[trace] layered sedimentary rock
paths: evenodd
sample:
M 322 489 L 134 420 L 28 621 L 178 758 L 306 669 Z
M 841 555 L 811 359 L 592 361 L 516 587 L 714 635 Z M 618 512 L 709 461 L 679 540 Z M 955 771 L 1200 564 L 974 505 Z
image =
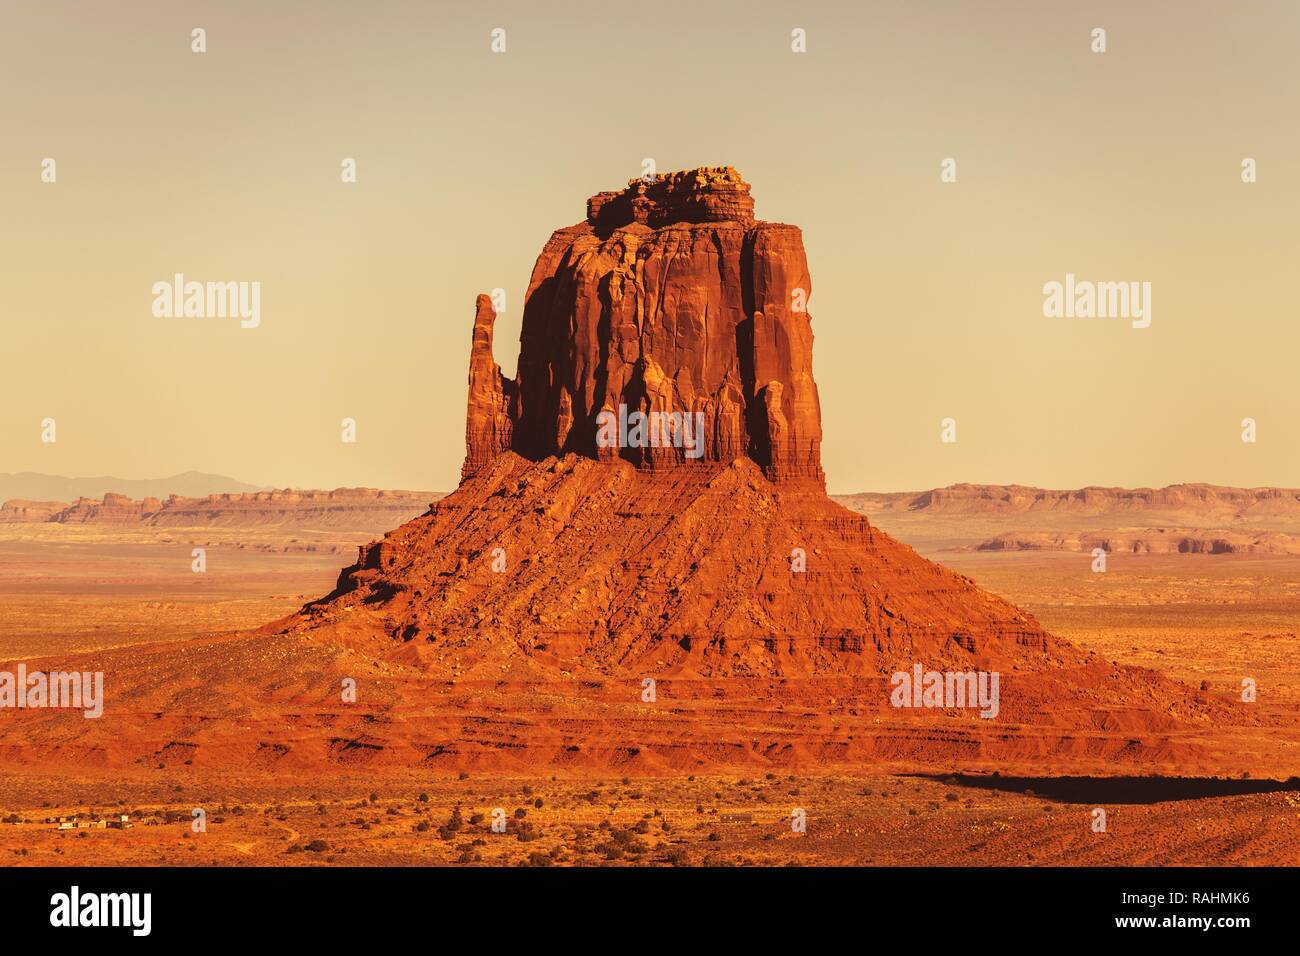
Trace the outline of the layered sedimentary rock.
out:
M 1006 677 L 999 719 L 1074 728 L 1049 737 L 1063 746 L 1110 754 L 1118 741 L 1093 739 L 1099 728 L 1156 730 L 1208 712 L 1204 701 L 1145 672 L 1124 671 L 1052 637 L 1029 615 L 890 537 L 825 495 L 819 458 L 820 416 L 811 367 L 812 333 L 803 300 L 811 288 L 799 230 L 754 220 L 747 187 L 733 169 L 701 169 L 592 198 L 587 222 L 554 232 L 537 262 L 527 294 L 517 375 L 507 381 L 491 356 L 491 304 L 480 296 L 472 346 L 465 474 L 458 488 L 421 515 L 361 549 L 356 564 L 342 571 L 335 590 L 284 622 L 279 632 L 408 668 L 425 679 L 557 682 L 604 679 L 826 678 L 855 682 L 863 710 L 909 725 L 915 718 L 892 709 L 887 684 L 892 674 L 922 666 L 951 672 L 998 672 Z M 702 413 L 706 428 L 699 458 L 678 447 L 599 446 L 598 417 L 622 404 L 643 411 Z M 966 713 L 975 740 L 987 741 L 984 718 Z M 1128 700 L 1159 701 L 1159 712 L 1134 714 Z M 877 723 L 878 754 L 914 744 L 885 741 Z
M 799 228 L 754 220 L 749 187 L 732 168 L 701 168 L 630 182 L 626 189 L 592 196 L 585 222 L 555 231 L 540 253 L 527 291 L 516 379 L 505 380 L 492 358 L 490 301 L 480 295 L 472 345 L 464 477 L 474 473 L 507 447 L 533 461 L 568 452 L 607 460 L 618 456 L 649 471 L 678 466 L 709 469 L 747 456 L 772 480 L 825 483 L 820 461 L 821 426 L 818 393 L 812 374 L 812 329 L 806 306 L 812 287 Z M 622 422 L 638 413 L 662 415 L 663 428 L 656 432 L 652 420 L 640 437 Z M 598 442 L 602 421 L 620 420 L 618 445 Z
M 707 474 L 682 468 L 656 473 L 620 460 L 601 462 L 573 454 L 534 463 L 509 451 L 498 456 L 423 515 L 362 549 L 357 564 L 343 571 L 336 592 L 304 610 L 297 627 L 360 626 L 399 642 L 433 647 L 447 668 L 484 676 L 505 669 L 518 676 L 562 669 L 576 674 L 642 672 L 729 676 L 880 673 L 920 661 L 1032 668 L 1082 661 L 1082 655 L 1046 635 L 1033 618 L 890 538 L 813 487 L 771 481 L 745 456 Z
M 1160 488 L 1125 488 L 1092 486 L 1073 490 L 1052 490 L 1020 485 L 979 485 L 963 483 L 921 492 L 871 493 L 837 496 L 845 505 L 865 513 L 905 512 L 962 515 L 984 515 L 1036 513 L 1083 515 L 1193 514 L 1221 519 L 1272 521 L 1300 516 L 1300 489 L 1267 487 L 1237 488 L 1196 483 L 1171 485 Z
M 24 499 L 12 499 L 0 504 L 0 524 L 44 522 L 68 506 L 65 502 L 53 501 L 32 501 Z
M 237 527 L 284 526 L 385 528 L 422 512 L 437 493 L 351 488 L 330 490 L 287 490 L 209 495 L 201 498 L 172 495 L 163 500 L 152 496 L 137 500 L 121 494 L 107 493 L 103 499 L 81 498 L 72 503 L 11 501 L 0 507 L 0 523 L 24 523 L 49 522 L 62 524 L 125 525 L 136 524 L 152 527 Z
M 755 220 L 748 187 L 730 167 L 667 175 L 591 198 L 586 222 L 554 232 L 536 263 L 526 297 L 517 377 L 507 380 L 492 357 L 492 302 L 479 296 L 471 353 L 465 465 L 460 488 L 421 516 L 365 548 L 331 595 L 303 609 L 292 629 L 344 628 L 426 648 L 453 673 L 620 672 L 628 669 L 716 675 L 874 674 L 916 660 L 1038 667 L 1082 662 L 1077 652 L 1050 639 L 1031 617 L 901 545 L 826 497 L 819 455 L 821 429 L 807 300 L 811 285 L 799 229 Z M 701 416 L 704 427 L 694 448 L 623 441 L 626 423 L 620 422 L 618 448 L 597 442 L 602 412 L 619 416 L 629 410 Z
M 472 473 L 496 456 L 510 447 L 513 424 L 509 410 L 515 393 L 515 382 L 505 379 L 493 357 L 493 328 L 496 316 L 489 295 L 478 295 L 471 350 L 466 436 L 467 455 L 462 468 L 462 479 Z

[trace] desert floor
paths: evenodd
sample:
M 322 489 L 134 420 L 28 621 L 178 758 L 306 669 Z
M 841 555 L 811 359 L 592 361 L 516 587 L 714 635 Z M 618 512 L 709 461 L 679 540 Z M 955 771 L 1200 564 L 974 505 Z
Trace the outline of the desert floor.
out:
M 577 770 L 535 777 L 344 767 L 335 775 L 239 772 L 218 783 L 185 771 L 141 777 L 56 768 L 4 770 L 0 757 L 0 859 L 11 864 L 340 864 L 879 864 L 883 865 L 1300 864 L 1300 781 L 1270 779 L 1269 767 L 1230 778 L 1040 778 L 1022 769 L 960 777 L 939 766 L 924 775 L 885 766 L 863 766 L 860 773 L 770 772 L 623 777 L 615 770 Z M 0 525 L 0 660 L 223 633 L 276 619 L 329 590 L 365 534 L 237 529 L 137 529 Z M 1300 558 L 1201 555 L 1112 557 L 1106 574 L 1092 574 L 1089 556 L 1069 553 L 973 553 L 918 542 L 919 550 L 1032 612 L 1051 632 L 1118 662 L 1156 668 L 1180 680 L 1230 693 L 1248 676 L 1256 680 L 1263 706 L 1290 711 L 1300 702 Z M 45 818 L 100 819 L 126 813 L 136 825 L 129 829 L 55 829 Z M 191 547 L 208 548 L 206 574 L 190 571 Z M 193 832 L 190 814 L 197 807 L 206 813 L 206 831 Z M 791 828 L 795 810 L 806 813 L 806 833 Z M 1092 828 L 1097 807 L 1107 812 L 1104 833 Z M 507 820 L 504 833 L 491 829 L 498 808 Z

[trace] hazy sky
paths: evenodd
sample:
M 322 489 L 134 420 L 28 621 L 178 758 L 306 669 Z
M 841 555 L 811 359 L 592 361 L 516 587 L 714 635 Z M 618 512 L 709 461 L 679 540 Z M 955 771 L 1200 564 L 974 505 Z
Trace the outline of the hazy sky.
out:
M 476 293 L 505 288 L 509 310 L 497 321 L 497 360 L 513 375 L 524 291 L 534 259 L 552 230 L 582 220 L 591 193 L 622 186 L 652 156 L 661 170 L 732 164 L 752 183 L 758 217 L 802 226 L 813 279 L 814 362 L 825 424 L 824 462 L 831 491 L 920 489 L 951 483 L 1300 485 L 1300 2 L 1118 2 L 656 3 L 84 2 L 5 0 L 0 5 L 0 342 L 0 470 L 149 478 L 197 468 L 271 486 L 452 488 L 463 456 L 467 365 Z M 151 286 L 180 272 L 190 279 L 261 282 L 261 326 L 243 330 L 236 319 L 155 318 Z M 1044 318 L 1042 286 L 1069 273 L 1088 280 L 1151 282 L 1152 323 Z M 957 443 L 939 442 L 942 418 L 957 419 Z M 341 418 L 357 420 L 358 442 L 340 442 Z M 1258 183 L 1241 183 L 1242 158 L 1258 161 Z M 506 28 L 507 53 L 490 53 L 492 28 Z M 790 52 L 792 28 L 807 30 L 807 54 Z M 943 158 L 957 159 L 957 183 L 939 182 Z M 340 182 L 343 158 L 357 159 L 358 183 Z M 1242 418 L 1258 420 L 1258 442 L 1241 442 Z M 41 419 L 57 420 L 57 443 L 41 442 Z M 207 53 L 190 52 L 193 28 L 207 30 Z M 1090 51 L 1093 27 L 1107 29 L 1107 52 Z M 57 183 L 41 182 L 44 158 L 56 160 Z

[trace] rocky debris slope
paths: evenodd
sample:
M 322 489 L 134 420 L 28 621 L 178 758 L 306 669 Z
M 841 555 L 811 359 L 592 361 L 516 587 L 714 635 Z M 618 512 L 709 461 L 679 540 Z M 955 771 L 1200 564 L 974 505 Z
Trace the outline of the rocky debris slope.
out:
M 396 642 L 432 646 L 439 670 L 469 673 L 688 673 L 706 676 L 883 672 L 918 661 L 1037 666 L 1081 661 L 1081 655 L 1045 634 L 1031 617 L 888 537 L 817 491 L 770 482 L 746 457 L 710 470 L 650 475 L 623 461 L 597 462 L 574 454 L 534 463 L 505 452 L 422 515 L 362 550 L 357 564 L 343 572 L 335 593 L 305 609 L 295 626 L 308 630 L 365 615 L 373 629 Z

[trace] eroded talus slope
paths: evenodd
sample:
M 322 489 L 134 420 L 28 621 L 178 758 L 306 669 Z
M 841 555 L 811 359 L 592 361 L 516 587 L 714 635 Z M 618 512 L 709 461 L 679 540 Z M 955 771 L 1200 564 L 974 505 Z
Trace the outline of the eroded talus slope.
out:
M 473 667 L 476 652 L 498 664 L 506 655 L 541 671 L 624 673 L 648 668 L 706 676 L 827 673 L 876 673 L 916 661 L 1041 665 L 1077 662 L 1079 654 L 1049 637 L 1031 617 L 895 541 L 818 492 L 774 485 L 747 459 L 696 473 L 647 474 L 624 462 L 598 462 L 575 455 L 535 462 L 504 453 L 429 511 L 362 550 L 358 564 L 343 573 L 336 594 L 306 609 L 296 626 L 314 629 L 362 609 L 372 613 L 390 640 L 433 645 L 448 652 L 448 666 Z
M 343 644 L 448 679 L 552 682 L 583 678 L 622 681 L 782 679 L 776 699 L 801 700 L 789 679 L 851 679 L 834 694 L 853 701 L 852 710 L 898 723 L 863 754 L 914 755 L 980 746 L 994 736 L 1013 752 L 1094 747 L 1108 735 L 1173 732 L 1230 712 L 1220 701 L 1144 670 L 1119 667 L 1046 634 L 1031 616 L 903 545 L 813 490 L 773 485 L 745 458 L 702 474 L 650 475 L 624 462 L 600 463 L 574 455 L 534 463 L 505 453 L 419 517 L 362 550 L 359 562 L 341 574 L 338 590 L 287 621 L 285 632 Z M 938 731 L 921 716 L 890 707 L 888 677 L 920 663 L 926 669 L 1001 673 L 1000 720 L 992 723 L 957 711 L 934 714 L 941 722 L 963 716 L 962 729 Z M 1120 739 L 1113 745 L 1160 749 L 1159 743 Z M 804 550 L 806 571 L 792 569 L 794 549 Z M 1051 730 L 1036 743 L 1032 726 Z M 1062 730 L 1082 735 L 1063 744 Z

